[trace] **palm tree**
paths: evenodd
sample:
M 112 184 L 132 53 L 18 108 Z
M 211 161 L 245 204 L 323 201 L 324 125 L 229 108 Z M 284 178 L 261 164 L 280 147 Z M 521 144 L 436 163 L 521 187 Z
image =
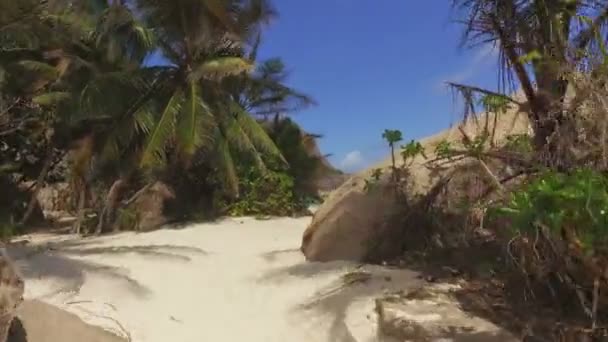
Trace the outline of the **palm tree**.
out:
M 31 1 L 30 6 L 15 7 L 8 2 L 0 2 L 1 7 L 12 11 L 11 21 L 0 30 L 0 36 L 9 48 L 0 51 L 0 68 L 5 69 L 5 92 L 15 90 L 11 95 L 16 98 L 22 98 L 41 108 L 45 114 L 50 131 L 55 132 L 47 144 L 51 148 L 58 144 L 66 148 L 71 140 L 86 136 L 95 137 L 98 145 L 105 145 L 104 151 L 116 151 L 121 136 L 113 132 L 134 132 L 133 128 L 145 128 L 144 124 L 151 121 L 139 112 L 123 115 L 125 108 L 133 107 L 132 99 L 140 96 L 148 83 L 144 76 L 154 76 L 139 72 L 138 67 L 151 47 L 150 33 L 119 3 L 108 4 L 99 0 L 95 6 L 84 6 L 87 2 L 79 2 L 79 7 L 67 6 L 69 2 L 47 2 Z M 49 170 L 51 154 L 49 153 L 36 184 L 32 198 L 22 222 L 27 221 L 39 189 Z M 85 168 L 75 166 L 73 176 L 78 180 L 74 184 L 85 185 L 85 189 L 75 189 L 76 194 L 86 194 Z M 92 152 L 78 154 L 90 160 L 79 159 L 78 165 L 88 165 L 93 156 Z M 111 17 L 116 25 L 104 25 Z M 112 101 L 107 101 L 108 96 L 112 96 Z M 23 36 L 22 31 L 29 32 Z
M 264 130 L 239 102 L 239 98 L 225 88 L 229 77 L 247 78 L 253 67 L 253 61 L 245 56 L 247 45 L 255 42 L 260 33 L 261 26 L 274 16 L 274 12 L 265 0 L 215 1 L 178 1 L 172 2 L 141 0 L 134 3 L 148 27 L 155 32 L 157 45 L 167 61 L 167 65 L 157 67 L 159 87 L 150 101 L 162 103 L 142 153 L 141 166 L 147 168 L 165 164 L 168 157 L 173 159 L 171 165 L 189 165 L 197 151 L 215 162 L 234 193 L 238 193 L 237 173 L 233 153 L 244 153 L 250 156 L 261 170 L 265 168 L 263 155 L 281 159 L 280 153 Z
M 316 104 L 315 100 L 310 96 L 292 88 L 286 85 L 285 82 L 289 75 L 283 62 L 280 58 L 271 58 L 260 63 L 253 74 L 249 77 L 243 77 L 235 80 L 229 87 L 231 91 L 235 93 L 234 97 L 238 99 L 239 104 L 246 110 L 255 116 L 267 119 L 277 115 L 283 115 L 295 112 Z M 252 52 L 249 57 L 251 59 L 255 58 L 256 53 Z
M 555 155 L 559 149 L 555 136 L 563 127 L 567 126 L 570 119 L 564 109 L 564 99 L 569 83 L 566 72 L 586 66 L 597 50 L 596 32 L 602 32 L 608 22 L 608 2 L 592 0 L 573 0 L 569 1 L 553 0 L 453 0 L 453 4 L 461 18 L 460 22 L 464 25 L 464 42 L 472 46 L 487 44 L 495 46 L 500 52 L 499 58 L 504 79 L 509 80 L 514 75 L 526 98 L 529 114 L 534 130 L 536 148 L 548 150 L 548 156 Z M 518 105 L 524 105 L 509 96 L 480 88 L 458 84 L 451 84 L 465 93 L 465 98 L 472 99 L 471 94 L 476 92 L 498 96 Z M 600 42 L 606 39 L 602 37 Z
M 171 2 L 156 0 L 115 1 L 93 0 L 75 3 L 59 0 L 44 2 L 42 6 L 35 0 L 28 0 L 33 6 L 6 20 L 7 25 L 0 25 L 0 37 L 17 48 L 0 52 L 0 67 L 9 69 L 15 77 L 25 70 L 32 78 L 14 77 L 15 86 L 25 98 L 51 115 L 54 140 L 64 140 L 63 147 L 74 141 L 88 141 L 73 153 L 79 157 L 72 174 L 81 188 L 74 192 L 86 195 L 88 184 L 100 174 L 101 166 L 112 165 L 115 181 L 107 197 L 115 200 L 108 204 L 110 213 L 117 207 L 120 196 L 112 192 L 124 190 L 129 177 L 137 170 L 152 170 L 165 167 L 168 160 L 171 167 L 189 167 L 193 162 L 214 163 L 234 194 L 238 194 L 238 178 L 235 159 L 249 158 L 260 169 L 265 170 L 267 160 L 278 160 L 285 164 L 280 152 L 258 121 L 253 117 L 260 108 L 271 108 L 276 112 L 287 110 L 289 102 L 296 98 L 309 104 L 313 101 L 280 83 L 285 68 L 276 62 L 263 64 L 251 76 L 262 25 L 275 14 L 265 0 L 203 1 L 180 0 Z M 168 62 L 164 65 L 151 67 L 142 64 L 146 56 L 156 48 Z M 43 39 L 50 34 L 49 28 L 61 27 L 64 33 L 52 41 Z M 27 30 L 31 24 L 48 23 L 35 30 Z M 13 2 L 0 0 L 0 5 L 8 8 Z M 25 26 L 19 31 L 13 27 L 13 21 Z M 22 38 L 18 33 L 22 31 L 35 32 Z M 41 172 L 39 179 L 44 180 L 46 172 Z M 26 20 L 30 12 L 36 14 Z

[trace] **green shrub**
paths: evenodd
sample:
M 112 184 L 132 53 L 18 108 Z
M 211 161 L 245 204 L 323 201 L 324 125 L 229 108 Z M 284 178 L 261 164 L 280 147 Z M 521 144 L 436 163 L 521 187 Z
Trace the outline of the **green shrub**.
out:
M 435 152 L 438 158 L 446 159 L 451 157 L 454 153 L 452 143 L 446 140 L 442 140 L 437 144 L 435 148 Z
M 19 230 L 19 227 L 14 223 L 10 221 L 4 220 L 0 220 L 0 241 L 9 241 L 12 237 L 16 235 Z
M 288 216 L 297 214 L 301 212 L 305 209 L 304 201 L 296 196 L 294 179 L 286 173 L 269 171 L 263 174 L 253 169 L 240 181 L 242 197 L 230 206 L 229 211 L 230 215 L 237 216 L 261 216 L 265 215 L 280 216 Z
M 412 139 L 408 144 L 401 146 L 401 154 L 404 164 L 409 165 L 413 160 L 413 159 L 420 155 L 427 159 L 427 157 L 425 153 L 425 149 L 421 143 Z
M 531 153 L 533 150 L 533 145 L 532 140 L 530 136 L 526 134 L 515 134 L 513 135 L 507 136 L 505 147 L 508 150 L 521 153 Z
M 269 135 L 289 165 L 285 172 L 293 178 L 295 185 L 296 192 L 301 193 L 312 194 L 316 193 L 316 189 L 311 189 L 311 183 L 314 179 L 316 172 L 321 166 L 320 159 L 310 154 L 304 142 L 306 137 L 298 125 L 289 118 L 276 120 L 270 125 L 268 125 L 267 130 Z M 271 162 L 268 167 L 275 169 L 280 169 L 281 167 Z
M 590 252 L 605 248 L 608 235 L 608 178 L 603 174 L 596 171 L 581 169 L 570 174 L 547 172 L 536 179 L 520 190 L 513 193 L 508 203 L 502 207 L 497 209 L 498 213 L 507 216 L 511 219 L 514 233 L 532 233 L 540 226 L 547 228 L 555 238 L 560 238 L 564 229 L 574 233 L 584 251 Z
M 137 231 L 140 218 L 138 212 L 133 208 L 122 208 L 118 210 L 117 217 L 117 224 L 120 231 Z

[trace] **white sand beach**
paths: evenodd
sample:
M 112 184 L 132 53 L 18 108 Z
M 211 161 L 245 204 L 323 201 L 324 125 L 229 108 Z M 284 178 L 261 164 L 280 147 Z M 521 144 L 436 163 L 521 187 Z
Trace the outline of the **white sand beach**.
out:
M 176 230 L 163 230 L 143 234 L 127 233 L 114 236 L 87 239 L 67 238 L 51 238 L 52 250 L 25 257 L 35 249 L 31 247 L 16 260 L 26 276 L 26 298 L 43 300 L 77 314 L 86 322 L 104 327 L 122 335 L 128 333 L 133 342 L 202 341 L 344 341 L 374 341 L 372 296 L 382 293 L 382 287 L 415 282 L 413 274 L 401 271 L 389 282 L 379 275 L 376 286 L 358 286 L 362 291 L 354 291 L 356 286 L 344 291 L 337 290 L 343 283 L 341 276 L 356 267 L 347 263 L 307 264 L 298 249 L 302 232 L 310 218 L 259 221 L 247 219 L 227 219 L 221 223 L 199 224 Z M 48 241 L 49 237 L 35 236 L 35 240 Z
M 168 229 L 147 233 L 127 233 L 111 236 L 81 239 L 73 237 L 33 236 L 31 243 L 12 252 L 26 279 L 26 299 L 38 299 L 76 314 L 88 323 L 101 326 L 136 342 L 199 342 L 203 341 L 294 342 L 360 342 L 377 341 L 373 299 L 386 291 L 411 288 L 421 284 L 414 272 L 371 266 L 361 267 L 373 276 L 365 282 L 357 282 L 356 277 L 346 286 L 343 276 L 356 269 L 357 265 L 342 262 L 324 263 L 306 263 L 298 248 L 302 233 L 311 218 L 289 219 L 285 218 L 262 221 L 246 219 L 227 219 L 217 223 L 197 224 L 178 229 Z

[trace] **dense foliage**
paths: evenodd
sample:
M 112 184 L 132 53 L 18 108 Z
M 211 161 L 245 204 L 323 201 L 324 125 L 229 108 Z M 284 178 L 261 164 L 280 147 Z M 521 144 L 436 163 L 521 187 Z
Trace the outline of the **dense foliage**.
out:
M 567 243 L 573 243 L 589 254 L 595 254 L 599 252 L 606 252 L 606 242 L 608 242 L 608 178 L 604 174 L 588 169 L 579 169 L 570 174 L 548 172 L 538 177 L 522 188 L 515 191 L 504 207 L 499 208 L 499 212 L 512 219 L 512 228 L 515 234 L 533 235 L 538 228 L 545 228 L 549 234 L 557 238 L 573 239 Z
M 258 61 L 257 54 L 264 26 L 277 14 L 267 0 L 189 1 L 162 2 L 145 0 L 127 1 L 86 0 L 77 3 L 67 0 L 40 1 L 36 0 L 13 1 L 0 0 L 0 179 L 13 184 L 33 183 L 31 200 L 26 200 L 21 211 L 9 210 L 12 222 L 28 223 L 36 206 L 35 196 L 45 183 L 60 180 L 69 182 L 73 196 L 71 209 L 77 213 L 76 231 L 80 231 L 86 212 L 95 211 L 99 218 L 95 230 L 101 232 L 111 228 L 125 210 L 130 198 L 154 182 L 162 181 L 176 188 L 178 200 L 187 200 L 189 212 L 177 216 L 205 216 L 195 211 L 212 211 L 223 203 L 245 196 L 251 188 L 241 189 L 242 169 L 254 168 L 261 177 L 274 174 L 272 170 L 290 170 L 289 179 L 307 176 L 297 173 L 301 164 L 291 168 L 277 143 L 288 146 L 297 144 L 286 140 L 300 138 L 296 130 L 271 136 L 259 119 L 291 112 L 315 103 L 310 97 L 285 85 L 287 74 L 280 58 Z M 296 163 L 303 158 L 293 147 L 286 147 L 286 154 Z M 160 63 L 150 64 L 151 58 L 158 59 Z
M 254 170 L 250 170 L 248 175 L 242 178 L 241 186 L 245 195 L 229 207 L 229 214 L 237 216 L 264 216 L 268 215 L 277 216 L 290 216 L 303 213 L 306 209 L 304 200 L 295 192 L 295 186 L 293 178 L 286 173 L 278 172 L 268 172 L 262 175 Z

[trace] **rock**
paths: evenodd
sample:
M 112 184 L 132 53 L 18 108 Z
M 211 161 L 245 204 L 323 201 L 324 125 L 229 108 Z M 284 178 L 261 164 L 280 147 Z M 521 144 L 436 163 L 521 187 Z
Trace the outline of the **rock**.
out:
M 47 212 L 66 211 L 70 208 L 70 198 L 72 194 L 70 188 L 69 183 L 65 182 L 59 182 L 57 183 L 49 184 L 45 186 L 41 189 L 37 195 L 38 202 L 39 202 L 42 209 L 45 213 Z
M 8 342 L 117 342 L 124 342 L 127 340 L 117 336 L 101 328 L 89 325 L 85 323 L 77 316 L 73 314 L 56 307 L 37 300 L 25 300 L 18 310 L 17 319 L 15 319 L 9 336 Z
M 17 309 L 23 300 L 24 286 L 23 280 L 13 263 L 2 247 L 0 255 L 0 342 L 6 341 L 7 335 Z
M 456 341 L 483 342 L 490 341 L 503 342 L 520 341 L 509 333 L 490 322 L 481 318 L 472 316 L 462 311 L 459 307 L 457 302 L 448 295 L 450 289 L 439 285 L 432 287 L 428 286 L 415 292 L 415 295 L 390 295 L 376 300 L 376 309 L 378 316 L 378 331 L 381 338 L 390 338 L 400 341 L 415 341 L 419 342 L 432 341 Z
M 457 128 L 452 128 L 433 136 L 420 140 L 426 152 L 428 159 L 418 156 L 408 166 L 407 185 L 404 191 L 407 198 L 398 198 L 393 195 L 394 191 L 389 178 L 391 163 L 390 159 L 354 176 L 337 189 L 331 193 L 315 214 L 311 223 L 305 232 L 302 241 L 301 249 L 308 261 L 325 261 L 340 260 L 363 261 L 378 244 L 386 230 L 395 228 L 389 226 L 392 218 L 399 213 L 399 209 L 405 207 L 405 202 L 409 203 L 429 193 L 442 178 L 453 173 L 454 167 L 464 163 L 454 163 L 440 170 L 431 170 L 424 164 L 436 157 L 435 150 L 437 144 L 445 140 L 451 141 L 456 148 L 460 143 L 462 135 Z M 497 121 L 496 142 L 504 141 L 505 137 L 512 134 L 529 133 L 529 124 L 525 114 L 519 114 L 517 110 L 511 109 L 505 113 L 500 115 Z M 463 130 L 472 138 L 481 132 L 486 117 L 493 122 L 493 115 L 481 115 L 478 121 L 471 120 L 463 126 Z M 374 169 L 383 169 L 383 175 L 377 182 L 371 177 Z M 463 175 L 458 182 L 460 187 L 473 177 L 469 173 Z M 474 165 L 479 174 L 483 174 L 479 165 Z M 414 220 L 410 220 L 409 224 L 414 225 L 419 224 Z M 395 247 L 386 245 L 383 249 Z
M 385 178 L 367 192 L 363 177 L 354 177 L 341 187 L 315 212 L 312 223 L 305 231 L 302 243 L 302 251 L 308 260 L 315 261 L 350 260 L 362 260 L 369 249 L 369 244 L 373 243 L 374 234 L 378 234 L 382 229 L 387 228 L 383 225 L 398 206 L 394 198 L 395 192 Z M 326 203 L 336 203 L 335 207 Z M 347 206 L 340 205 L 347 202 Z
M 138 226 L 138 230 L 147 231 L 155 229 L 167 223 L 168 219 L 165 215 L 165 206 L 168 201 L 175 199 L 175 195 L 172 189 L 167 184 L 160 182 L 156 182 L 146 190 L 136 199 L 131 207 L 134 209 L 137 214 L 139 219 Z

